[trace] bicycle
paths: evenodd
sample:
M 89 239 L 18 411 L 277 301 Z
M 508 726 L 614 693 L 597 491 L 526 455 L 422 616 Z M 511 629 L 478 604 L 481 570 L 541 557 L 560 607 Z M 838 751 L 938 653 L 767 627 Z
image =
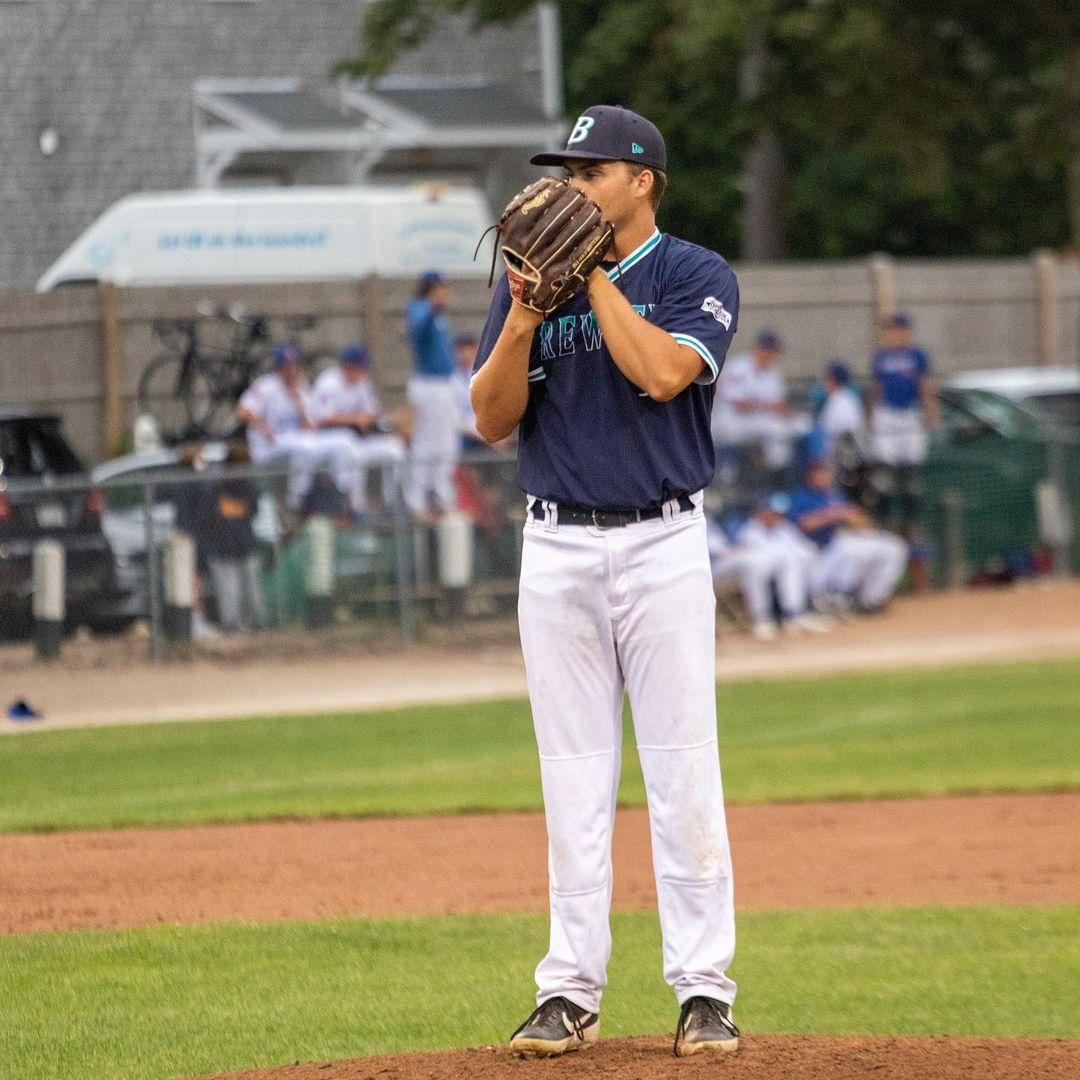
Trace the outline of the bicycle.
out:
M 155 335 L 169 347 L 144 368 L 136 391 L 139 412 L 153 416 L 163 440 L 170 443 L 203 438 L 228 438 L 239 430 L 234 409 L 250 383 L 270 366 L 271 337 L 266 316 L 248 314 L 243 308 L 213 309 L 200 307 L 200 315 L 233 322 L 236 326 L 231 343 L 223 349 L 205 346 L 199 339 L 199 323 L 197 319 L 159 320 L 152 325 Z M 308 316 L 291 320 L 287 325 L 293 344 L 299 334 L 315 325 L 316 318 Z M 300 351 L 309 371 L 326 360 L 322 351 Z

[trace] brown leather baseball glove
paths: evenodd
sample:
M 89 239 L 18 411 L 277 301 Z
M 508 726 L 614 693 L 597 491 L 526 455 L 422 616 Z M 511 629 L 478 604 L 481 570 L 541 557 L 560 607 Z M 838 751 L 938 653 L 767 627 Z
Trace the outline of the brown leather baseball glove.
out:
M 599 208 L 565 180 L 549 176 L 530 184 L 510 201 L 497 223 L 498 245 L 505 261 L 511 294 L 522 305 L 547 315 L 586 288 L 588 276 L 611 247 L 614 226 L 603 220 Z

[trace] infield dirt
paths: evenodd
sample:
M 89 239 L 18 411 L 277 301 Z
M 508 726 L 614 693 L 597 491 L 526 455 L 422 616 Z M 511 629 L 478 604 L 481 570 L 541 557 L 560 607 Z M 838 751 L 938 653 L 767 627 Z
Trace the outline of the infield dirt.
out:
M 153 666 L 145 661 L 146 642 L 94 641 L 69 643 L 58 664 L 34 665 L 32 645 L 0 646 L 0 684 L 37 707 L 45 716 L 33 725 L 17 724 L 0 717 L 0 735 L 63 727 L 380 709 L 404 705 L 526 695 L 523 664 L 513 621 L 500 626 L 436 628 L 441 641 L 403 648 L 399 642 L 358 641 L 345 634 L 314 635 L 302 631 L 219 639 L 208 644 L 193 660 Z M 897 599 L 887 614 L 836 627 L 833 633 L 782 639 L 764 646 L 743 632 L 724 630 L 718 635 L 717 676 L 720 681 L 1032 659 L 1080 655 L 1080 579 L 1010 588 L 944 592 Z
M 0 933 L 232 920 L 299 920 L 343 915 L 381 917 L 547 910 L 543 815 L 519 813 L 403 819 L 324 821 L 0 836 Z M 1080 901 L 1080 793 L 949 797 L 859 802 L 732 806 L 729 811 L 739 910 L 871 906 L 1070 903 Z M 616 909 L 653 908 L 655 899 L 646 811 L 621 809 L 615 831 Z
M 519 1080 L 558 1077 L 603 1077 L 607 1080 L 694 1080 L 721 1077 L 737 1080 L 844 1080 L 869 1077 L 885 1080 L 1014 1080 L 1033 1078 L 1074 1078 L 1080 1075 L 1080 1040 L 754 1035 L 741 1038 L 738 1054 L 677 1059 L 671 1053 L 671 1041 L 654 1037 L 602 1041 L 587 1051 L 549 1060 L 517 1060 L 500 1048 L 487 1047 L 461 1051 L 383 1056 L 229 1074 L 228 1080 L 456 1080 Z

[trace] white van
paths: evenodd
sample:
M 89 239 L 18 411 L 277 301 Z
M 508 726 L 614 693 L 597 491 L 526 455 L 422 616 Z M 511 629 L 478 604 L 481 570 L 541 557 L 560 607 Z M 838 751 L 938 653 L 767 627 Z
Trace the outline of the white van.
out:
M 453 276 L 482 276 L 487 274 L 486 259 L 472 260 L 477 241 L 492 221 L 486 201 L 478 189 L 419 186 L 345 186 L 199 190 L 135 195 L 123 198 L 102 215 L 39 279 L 36 291 L 43 292 L 64 284 L 108 281 L 124 286 L 224 284 L 359 278 L 364 275 L 411 276 L 431 267 Z

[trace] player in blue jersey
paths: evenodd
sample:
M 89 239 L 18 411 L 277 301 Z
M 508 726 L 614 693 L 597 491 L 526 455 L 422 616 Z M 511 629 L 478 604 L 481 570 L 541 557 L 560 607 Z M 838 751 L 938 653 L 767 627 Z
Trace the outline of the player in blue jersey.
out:
M 715 608 L 701 495 L 715 468 L 710 422 L 715 382 L 736 329 L 739 299 L 736 277 L 722 257 L 657 230 L 654 215 L 666 184 L 666 148 L 652 123 L 626 109 L 596 105 L 578 118 L 563 151 L 537 155 L 533 164 L 560 165 L 615 229 L 611 262 L 592 271 L 586 291 L 545 317 L 512 300 L 505 277 L 499 283 L 479 347 L 471 389 L 479 434 L 493 443 L 519 429 L 518 480 L 527 498 L 519 598 L 519 620 L 542 777 L 548 838 L 551 928 L 549 949 L 536 971 L 538 1008 L 510 1039 L 515 1053 L 559 1054 L 594 1042 L 610 947 L 611 842 L 619 774 L 624 688 L 629 696 L 649 805 L 666 977 L 680 1006 L 675 1053 L 736 1049 L 738 1034 L 730 1013 L 736 986 L 726 973 L 734 951 L 732 876 L 718 760 L 715 700 Z
M 414 372 L 407 385 L 407 399 L 414 413 L 409 476 L 405 491 L 406 501 L 418 520 L 428 520 L 454 508 L 456 501 L 453 474 L 460 452 L 458 413 L 452 378 L 455 367 L 454 345 L 447 314 L 450 295 L 448 284 L 439 272 L 432 270 L 422 274 L 418 282 L 417 293 L 406 308 L 406 327 L 414 358 Z
M 929 428 L 939 424 L 939 402 L 928 356 L 922 349 L 913 346 L 910 316 L 898 311 L 887 319 L 882 330 L 882 346 L 871 359 L 871 371 L 874 381 L 874 402 L 871 414 L 872 453 L 877 464 L 878 485 L 881 492 L 885 520 L 911 539 L 918 511 L 919 474 L 927 453 Z

